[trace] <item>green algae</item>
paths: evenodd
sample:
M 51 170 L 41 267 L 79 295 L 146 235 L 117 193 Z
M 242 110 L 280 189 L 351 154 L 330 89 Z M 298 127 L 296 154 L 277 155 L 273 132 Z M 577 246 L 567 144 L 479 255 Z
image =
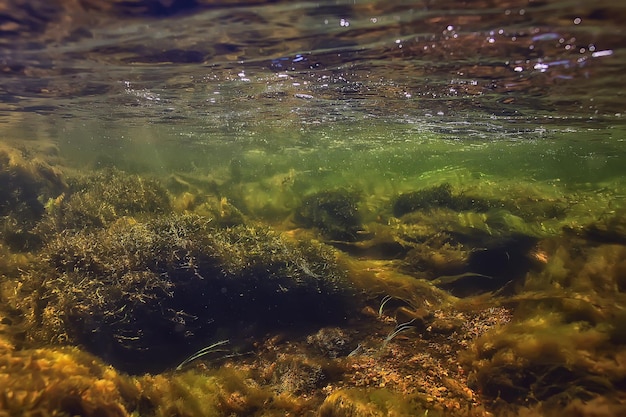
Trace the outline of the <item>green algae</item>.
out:
M 34 340 L 56 340 L 60 338 L 83 345 L 93 352 L 108 358 L 122 368 L 135 371 L 172 365 L 165 352 L 177 346 L 197 345 L 226 326 L 254 326 L 262 328 L 293 325 L 311 321 L 342 320 L 350 290 L 329 249 L 313 243 L 292 243 L 268 228 L 248 226 L 229 228 L 213 228 L 209 219 L 194 215 L 160 217 L 143 223 L 124 217 L 105 228 L 62 234 L 48 244 L 41 255 L 48 265 L 40 270 L 32 270 L 22 276 L 23 294 L 10 303 L 37 317 L 28 333 Z
M 436 186 L 413 192 L 400 194 L 395 200 L 393 204 L 393 214 L 397 217 L 419 210 L 441 207 L 446 207 L 455 211 L 469 211 L 484 212 L 494 205 L 486 201 L 482 201 L 478 199 L 461 195 L 453 195 L 451 186 L 448 182 Z
M 45 213 L 44 201 L 61 193 L 66 187 L 59 171 L 52 167 L 43 159 L 30 155 L 25 151 L 21 152 L 15 149 L 0 147 L 0 239 L 14 251 L 28 252 L 41 246 L 42 238 L 34 229 Z
M 37 9 L 37 19 L 19 19 L 27 9 L 7 7 L 3 31 L 17 42 L 3 63 L 4 142 L 22 125 L 20 150 L 0 159 L 0 414 L 116 416 L 293 415 L 604 416 L 625 415 L 624 339 L 625 279 L 623 96 L 604 84 L 623 64 L 617 41 L 598 26 L 617 28 L 624 14 L 577 6 L 576 42 L 553 42 L 554 33 L 570 34 L 573 11 L 532 1 L 521 12 L 483 14 L 470 8 L 407 13 L 415 4 L 286 4 L 204 10 L 205 2 L 182 2 L 173 22 L 165 15 L 179 8 L 177 2 L 87 2 Z M 101 363 L 100 358 L 126 369 L 163 370 L 210 342 L 231 336 L 254 355 L 198 359 L 188 371 L 129 377 Z M 93 173 L 58 174 L 53 147 L 45 161 L 25 148 L 49 135 L 59 145 L 65 164 Z M 198 42 L 198 33 L 224 24 L 218 43 Z M 385 334 L 412 320 L 421 326 L 384 343 Z M 313 24 L 330 10 L 342 16 L 341 26 Z M 427 42 L 410 31 L 441 26 L 440 15 L 448 20 Z M 152 29 L 122 43 L 148 13 Z M 171 23 L 205 21 L 218 25 L 188 25 L 172 37 Z M 352 358 L 343 357 L 356 343 L 363 348 Z M 490 24 L 504 29 L 484 40 Z M 381 307 L 379 301 L 389 294 L 397 298 Z
M 406 300 L 406 306 L 389 306 L 389 318 L 400 324 L 420 316 L 420 328 L 386 344 L 389 352 L 416 338 L 454 337 L 465 328 L 452 317 L 433 318 L 461 305 L 506 306 L 515 311 L 514 320 L 474 339 L 460 355 L 474 391 L 489 409 L 511 414 L 558 415 L 558 409 L 591 410 L 582 401 L 618 410 L 614 402 L 624 381 L 623 354 L 624 259 L 622 210 L 612 198 L 619 184 L 599 194 L 578 190 L 574 193 L 554 184 L 499 181 L 485 174 L 474 178 L 462 170 L 425 172 L 393 187 L 376 174 L 353 177 L 349 171 L 363 162 L 356 160 L 342 172 L 343 179 L 355 182 L 348 188 L 336 188 L 340 180 L 290 168 L 288 161 L 256 178 L 244 163 L 230 180 L 216 181 L 204 187 L 189 174 L 172 184 L 112 169 L 87 176 L 60 178 L 49 183 L 35 170 L 32 194 L 12 193 L 6 207 L 33 207 L 37 210 L 8 210 L 28 219 L 24 228 L 38 244 L 18 245 L 5 233 L 2 248 L 2 295 L 12 342 L 21 347 L 52 343 L 80 345 L 122 369 L 138 372 L 172 367 L 190 353 L 218 338 L 321 325 L 324 319 L 342 326 L 361 319 L 352 285 L 370 301 L 388 294 Z M 204 374 L 196 371 L 210 362 L 201 360 L 194 370 L 176 375 L 160 374 L 135 383 L 143 392 L 110 402 L 111 410 L 148 415 L 275 415 L 285 411 L 349 415 L 360 409 L 379 415 L 454 414 L 437 408 L 417 395 L 407 403 L 395 389 L 328 388 L 325 402 L 318 392 L 339 379 L 327 379 L 329 366 L 311 359 L 320 352 L 333 361 L 346 354 L 346 326 L 337 332 L 312 338 L 311 351 L 300 356 L 285 353 L 275 371 L 265 377 L 219 366 Z M 64 403 L 45 403 L 50 410 L 77 410 L 87 415 L 93 410 L 75 399 Z M 298 401 L 293 394 L 318 396 L 316 402 Z M 272 219 L 277 229 L 258 224 L 251 219 Z M 395 212 L 395 204 L 407 197 L 404 211 Z M 319 235 L 334 247 L 315 241 Z M 386 330 L 376 343 L 381 347 Z M 254 196 L 262 188 L 266 197 Z M 172 359 L 171 350 L 181 351 Z
M 10 415 L 79 415 L 88 417 L 109 416 L 113 417 L 148 416 L 177 416 L 198 417 L 231 415 L 244 416 L 248 415 L 267 416 L 279 413 L 301 411 L 306 401 L 287 395 L 278 394 L 254 381 L 252 373 L 231 368 L 223 368 L 203 373 L 190 371 L 171 375 L 147 375 L 132 377 L 119 372 L 94 357 L 75 348 L 52 349 L 48 348 L 18 351 L 1 343 L 0 360 L 0 387 L 3 393 L 0 397 L 0 409 Z
M 360 390 L 340 390 L 327 397 L 319 410 L 319 417 L 349 417 L 366 416 L 381 417 L 390 415 L 407 417 L 412 416 L 425 416 L 432 415 L 436 416 L 441 415 L 437 412 L 428 412 L 426 407 L 414 398 L 399 395 L 389 390 L 380 389 Z
M 95 416 L 128 416 L 137 407 L 140 389 L 134 380 L 101 363 L 98 359 L 75 348 L 51 349 L 16 350 L 3 346 L 0 356 L 0 388 L 3 394 L 0 398 L 0 409 L 11 415 L 38 415 L 45 414 Z
M 103 227 L 124 216 L 135 216 L 145 214 L 163 214 L 171 211 L 170 199 L 165 189 L 156 180 L 124 173 L 115 169 L 102 170 L 91 174 L 68 179 L 68 189 L 62 194 L 47 202 L 45 220 L 41 227 L 48 230 L 50 234 L 71 230 Z
M 318 228 L 325 237 L 330 240 L 349 241 L 357 240 L 359 231 L 362 230 L 361 219 L 359 212 L 359 193 L 343 190 L 331 190 L 317 193 L 310 195 L 304 197 L 300 206 L 295 210 L 295 219 L 296 223 L 304 227 L 309 228 L 313 227 Z
M 615 244 L 588 248 L 580 241 L 557 240 L 543 243 L 543 248 L 547 251 L 547 263 L 544 269 L 529 273 L 524 284 L 525 289 L 510 300 L 516 304 L 516 317 L 509 325 L 487 333 L 478 339 L 472 349 L 462 355 L 473 370 L 475 382 L 487 396 L 513 402 L 531 399 L 556 404 L 576 398 L 587 400 L 619 391 L 626 375 L 622 362 L 624 351 L 623 344 L 614 344 L 616 329 L 622 328 L 613 317 L 619 317 L 626 300 L 617 285 L 623 274 L 622 259 L 624 248 Z

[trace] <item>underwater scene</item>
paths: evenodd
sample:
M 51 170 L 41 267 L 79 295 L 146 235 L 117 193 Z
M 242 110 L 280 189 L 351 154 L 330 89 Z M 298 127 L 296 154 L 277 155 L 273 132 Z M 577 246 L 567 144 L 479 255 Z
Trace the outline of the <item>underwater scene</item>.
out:
M 0 3 L 0 416 L 179 417 L 222 416 L 394 417 L 626 416 L 626 3 L 617 1 L 539 0 L 317 0 L 13 0 Z

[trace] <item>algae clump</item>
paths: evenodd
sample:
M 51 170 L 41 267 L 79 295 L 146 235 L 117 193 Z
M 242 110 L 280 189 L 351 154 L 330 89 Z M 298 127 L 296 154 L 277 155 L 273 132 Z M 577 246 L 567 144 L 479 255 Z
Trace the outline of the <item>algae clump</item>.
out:
M 623 277 L 625 248 L 620 245 L 602 245 L 589 248 L 585 242 L 574 239 L 552 239 L 540 243 L 538 256 L 546 263 L 544 268 L 528 272 L 522 287 L 517 295 L 511 297 L 506 301 L 516 306 L 514 320 L 506 326 L 489 331 L 477 339 L 467 352 L 462 353 L 462 362 L 470 369 L 474 386 L 479 389 L 487 399 L 504 401 L 512 404 L 542 402 L 545 409 L 558 409 L 574 399 L 585 401 L 601 397 L 612 399 L 621 392 L 626 377 L 625 350 L 619 333 L 624 329 L 621 321 L 626 300 L 620 286 Z
M 33 319 L 27 334 L 32 341 L 67 341 L 85 346 L 90 351 L 123 369 L 133 372 L 153 371 L 171 366 L 219 333 L 227 332 L 229 337 L 242 336 L 254 328 L 263 329 L 343 320 L 351 292 L 343 271 L 338 267 L 332 250 L 315 242 L 295 243 L 268 228 L 257 226 L 213 227 L 209 219 L 194 215 L 168 215 L 141 221 L 123 217 L 104 227 L 60 234 L 45 247 L 41 255 L 46 264 L 24 272 L 15 295 L 7 298 L 14 307 Z M 181 358 L 171 358 L 171 351 L 181 351 Z
M 0 149 L 0 239 L 4 242 L 14 251 L 27 251 L 40 248 L 43 240 L 34 229 L 45 213 L 43 202 L 63 192 L 66 186 L 58 171 L 39 158 L 32 158 L 28 155 L 10 148 Z
M 357 240 L 359 231 L 362 229 L 361 221 L 361 216 L 358 205 L 359 201 L 359 194 L 353 191 L 341 190 L 326 190 L 309 195 L 304 198 L 300 206 L 296 211 L 295 216 L 296 223 L 305 227 L 314 227 L 320 230 L 323 236 L 331 240 L 350 241 Z
M 158 181 L 124 173 L 114 169 L 107 169 L 87 176 L 68 178 L 68 191 L 47 203 L 47 215 L 41 227 L 42 231 L 52 234 L 59 232 L 89 228 L 103 227 L 116 220 L 126 216 L 133 216 L 149 214 L 163 214 L 171 212 L 171 204 L 168 194 Z
M 409 416 L 432 415 L 436 416 L 440 414 L 435 412 L 430 415 L 418 402 L 407 396 L 384 389 L 380 388 L 367 390 L 345 389 L 339 390 L 329 395 L 324 401 L 319 410 L 319 417 L 352 417 L 369 416 L 373 417 L 396 416 L 411 417 Z

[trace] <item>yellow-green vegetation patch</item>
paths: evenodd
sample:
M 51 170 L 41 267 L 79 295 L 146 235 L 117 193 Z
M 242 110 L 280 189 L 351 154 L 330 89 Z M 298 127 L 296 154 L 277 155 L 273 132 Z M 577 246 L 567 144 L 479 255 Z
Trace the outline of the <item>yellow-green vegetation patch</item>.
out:
M 546 266 L 540 270 L 530 271 L 518 293 L 504 302 L 515 305 L 514 319 L 506 326 L 491 330 L 477 339 L 470 350 L 462 354 L 463 360 L 472 373 L 472 381 L 486 398 L 514 403 L 534 401 L 543 402 L 553 408 L 577 398 L 587 401 L 600 396 L 613 398 L 621 392 L 626 376 L 626 349 L 623 336 L 624 327 L 623 323 L 626 300 L 623 283 L 624 279 L 626 249 L 620 245 L 607 245 L 589 246 L 587 242 L 574 238 L 570 239 L 552 239 L 540 242 L 535 254 Z
M 352 417 L 369 416 L 373 417 L 400 416 L 405 417 L 414 416 L 441 415 L 436 412 L 429 414 L 423 406 L 413 398 L 409 396 L 399 394 L 383 388 L 377 389 L 357 389 L 338 390 L 327 397 L 319 410 L 319 417 Z
M 68 415 L 125 417 L 136 407 L 139 397 L 139 388 L 133 380 L 119 373 L 111 367 L 104 365 L 94 357 L 75 348 L 53 349 L 30 349 L 18 351 L 2 348 L 0 352 L 0 410 L 8 415 Z

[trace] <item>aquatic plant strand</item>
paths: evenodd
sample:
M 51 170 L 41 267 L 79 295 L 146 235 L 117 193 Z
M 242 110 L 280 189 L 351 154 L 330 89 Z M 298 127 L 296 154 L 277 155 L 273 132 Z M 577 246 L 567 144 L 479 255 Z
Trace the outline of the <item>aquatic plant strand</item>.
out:
M 382 347 L 384 349 L 391 340 L 401 333 L 415 328 L 417 327 L 411 324 L 418 318 L 415 318 L 407 322 L 397 325 L 392 332 L 389 333 L 389 334 L 384 340 Z
M 228 340 L 223 340 L 215 343 L 199 350 L 187 358 L 175 368 L 178 372 L 186 365 L 193 361 L 210 353 L 222 351 L 226 351 L 223 349 L 215 349 L 230 342 Z

